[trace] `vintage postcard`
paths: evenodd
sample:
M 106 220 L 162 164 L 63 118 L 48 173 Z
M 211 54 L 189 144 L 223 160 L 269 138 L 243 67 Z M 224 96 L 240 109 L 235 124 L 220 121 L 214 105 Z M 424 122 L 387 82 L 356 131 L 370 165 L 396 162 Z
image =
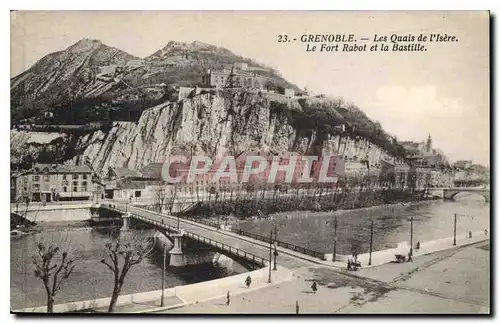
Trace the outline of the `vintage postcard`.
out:
M 486 11 L 36 11 L 12 11 L 11 15 L 10 144 L 11 188 L 10 307 L 12 313 L 273 314 L 491 314 L 490 301 L 490 13 Z

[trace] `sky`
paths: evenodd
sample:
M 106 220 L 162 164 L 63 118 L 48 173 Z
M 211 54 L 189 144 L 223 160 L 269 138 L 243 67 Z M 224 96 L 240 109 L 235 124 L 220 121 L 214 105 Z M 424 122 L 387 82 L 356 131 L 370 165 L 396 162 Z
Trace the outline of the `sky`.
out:
M 83 38 L 99 39 L 105 44 L 116 47 L 138 57 L 148 56 L 164 46 L 171 40 L 187 42 L 200 41 L 224 47 L 237 54 L 250 58 L 279 70 L 283 77 L 302 88 L 306 87 L 315 94 L 325 94 L 342 98 L 357 105 L 372 119 L 380 122 L 385 130 L 403 140 L 421 141 L 432 135 L 434 147 L 442 150 L 452 160 L 471 160 L 475 163 L 489 165 L 490 154 L 489 51 L 489 17 L 487 12 L 439 12 L 381 12 L 318 11 L 242 12 L 132 11 L 55 11 L 51 12 L 30 11 L 11 13 L 11 76 L 15 76 L 49 53 L 62 50 Z M 446 34 L 458 37 L 458 42 L 426 43 L 427 51 L 421 52 L 368 51 L 374 37 L 397 35 L 417 37 L 421 34 Z M 368 43 L 367 52 L 305 52 L 306 44 L 299 41 L 303 34 L 354 34 L 355 39 L 368 38 L 358 44 Z M 278 43 L 278 34 L 298 39 L 287 43 Z

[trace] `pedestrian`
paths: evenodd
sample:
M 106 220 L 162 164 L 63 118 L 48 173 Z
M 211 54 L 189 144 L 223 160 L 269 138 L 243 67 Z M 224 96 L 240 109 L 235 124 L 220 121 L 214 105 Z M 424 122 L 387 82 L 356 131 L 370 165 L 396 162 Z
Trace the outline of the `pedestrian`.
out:
M 228 290 L 227 294 L 226 298 L 227 296 L 226 305 L 229 306 L 230 302 L 230 293 Z
M 412 255 L 413 254 L 411 248 L 408 254 L 408 261 L 406 262 L 413 262 Z
M 420 248 L 420 242 L 417 242 L 416 245 L 416 250 L 419 250 Z
M 249 287 L 252 281 L 250 276 L 247 276 L 246 281 L 245 279 L 245 283 L 248 289 L 248 287 Z
M 486 228 L 484 231 L 485 236 L 489 235 L 488 234 L 488 230 Z
M 299 314 L 299 306 L 298 301 L 296 301 L 296 305 L 295 306 L 296 310 L 296 314 Z
M 351 261 L 349 258 L 347 261 L 347 270 L 352 270 L 352 266 Z
M 472 231 L 469 231 L 469 238 L 472 238 Z
M 317 290 L 317 285 L 315 281 L 314 280 L 312 285 L 311 286 L 312 291 L 313 289 L 313 293 L 315 293 Z

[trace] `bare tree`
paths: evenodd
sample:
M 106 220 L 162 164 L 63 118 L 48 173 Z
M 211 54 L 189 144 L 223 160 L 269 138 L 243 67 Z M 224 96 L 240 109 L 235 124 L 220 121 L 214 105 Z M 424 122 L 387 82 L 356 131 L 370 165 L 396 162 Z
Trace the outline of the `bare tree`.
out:
M 53 313 L 54 299 L 56 294 L 60 289 L 62 282 L 69 277 L 75 268 L 74 259 L 70 254 L 71 250 L 71 246 L 66 238 L 59 235 L 53 235 L 46 239 L 42 239 L 36 243 L 36 248 L 37 254 L 32 257 L 35 277 L 40 278 L 42 281 L 46 290 L 47 298 L 47 313 Z
M 168 195 L 168 189 L 166 185 L 160 184 L 155 190 L 155 194 L 157 209 L 158 207 L 159 212 L 162 212 L 166 202 Z
M 155 191 L 155 195 L 156 205 L 161 213 L 166 205 L 168 208 L 170 213 L 172 213 L 173 207 L 177 194 L 178 188 L 177 184 L 170 186 L 166 184 L 160 184 Z
M 174 206 L 178 191 L 179 191 L 178 185 L 176 184 L 174 184 L 170 189 L 168 192 L 167 201 L 168 207 L 169 205 L 169 210 L 170 214 L 172 214 L 173 206 Z
M 105 265 L 113 272 L 114 278 L 114 286 L 108 310 L 108 312 L 113 312 L 115 307 L 126 277 L 131 267 L 142 262 L 145 257 L 150 254 L 153 248 L 153 241 L 151 237 L 145 237 L 135 233 L 125 232 L 121 232 L 118 237 L 112 238 L 105 245 L 105 257 L 100 261 Z

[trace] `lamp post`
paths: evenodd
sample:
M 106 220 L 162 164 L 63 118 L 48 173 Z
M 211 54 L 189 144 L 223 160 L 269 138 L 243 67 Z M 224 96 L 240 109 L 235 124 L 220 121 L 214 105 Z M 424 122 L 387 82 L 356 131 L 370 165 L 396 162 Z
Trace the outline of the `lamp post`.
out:
M 177 215 L 177 229 L 179 232 L 180 228 L 180 213 L 178 210 Z
M 410 254 L 412 254 L 413 244 L 413 215 L 410 219 L 410 248 Z
M 272 253 L 272 241 L 273 231 L 271 228 L 270 232 L 269 243 L 269 272 L 268 283 L 271 283 L 271 271 Z
M 456 229 L 457 219 L 457 215 L 455 212 L 454 217 L 454 231 L 453 242 L 453 246 L 456 246 Z
M 374 223 L 372 219 L 371 221 L 370 238 L 370 245 L 369 256 L 369 260 L 368 265 L 371 265 L 372 263 L 372 253 L 373 237 L 373 227 Z
M 337 234 L 337 227 L 338 223 L 337 218 L 336 216 L 334 219 L 333 225 L 334 223 L 334 232 L 333 249 L 333 254 L 332 261 L 335 262 L 336 260 L 336 252 Z M 327 223 L 330 224 L 329 220 Z
M 274 265 L 273 270 L 277 270 L 277 258 L 278 254 L 277 247 L 277 226 L 278 225 L 274 224 L 274 258 Z
M 337 217 L 335 217 L 334 224 L 334 238 L 333 255 L 333 262 L 337 261 L 336 260 L 336 252 L 337 234 L 337 226 L 338 222 L 337 221 Z
M 166 263 L 167 248 L 165 244 L 163 254 L 163 259 L 162 284 L 161 303 L 161 307 L 164 307 L 164 295 L 165 281 Z

